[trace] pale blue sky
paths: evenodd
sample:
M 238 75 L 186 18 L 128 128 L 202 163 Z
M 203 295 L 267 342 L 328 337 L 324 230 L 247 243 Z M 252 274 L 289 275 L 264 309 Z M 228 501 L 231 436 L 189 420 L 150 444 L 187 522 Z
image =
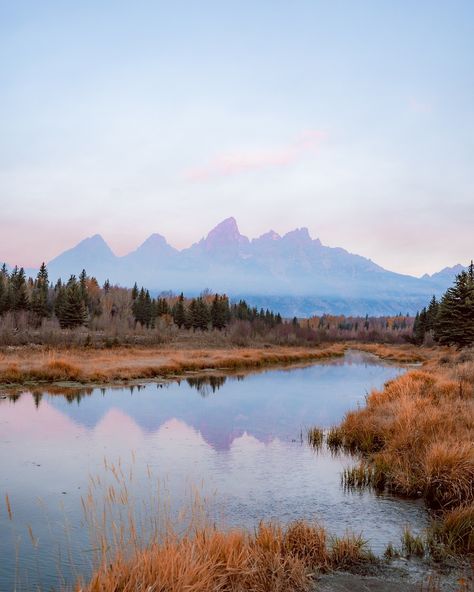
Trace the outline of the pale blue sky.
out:
M 0 259 L 29 266 L 47 260 L 86 236 L 100 232 L 119 255 L 131 250 L 153 232 L 162 232 L 175 247 L 189 246 L 223 218 L 234 215 L 243 233 L 253 237 L 271 228 L 281 233 L 304 225 L 325 244 L 347 248 L 396 271 L 419 274 L 469 260 L 474 253 L 474 1 L 257 1 L 91 2 L 0 0 Z

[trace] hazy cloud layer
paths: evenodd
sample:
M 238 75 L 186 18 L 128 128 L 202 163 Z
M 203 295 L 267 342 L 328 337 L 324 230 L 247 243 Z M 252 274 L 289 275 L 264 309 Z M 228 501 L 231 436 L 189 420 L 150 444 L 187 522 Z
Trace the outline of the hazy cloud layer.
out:
M 397 271 L 419 274 L 469 260 L 474 254 L 474 182 L 474 5 L 468 1 L 449 3 L 407 2 L 345 5 L 343 18 L 339 6 L 303 0 L 297 4 L 244 1 L 234 5 L 209 1 L 180 5 L 142 0 L 135 5 L 83 2 L 74 6 L 53 0 L 46 2 L 3 3 L 0 14 L 0 259 L 33 266 L 95 233 L 101 233 L 119 255 L 134 249 L 151 232 L 161 232 L 175 247 L 189 246 L 220 220 L 233 214 L 245 235 L 257 236 L 271 227 L 281 233 L 303 225 L 326 244 L 339 245 Z

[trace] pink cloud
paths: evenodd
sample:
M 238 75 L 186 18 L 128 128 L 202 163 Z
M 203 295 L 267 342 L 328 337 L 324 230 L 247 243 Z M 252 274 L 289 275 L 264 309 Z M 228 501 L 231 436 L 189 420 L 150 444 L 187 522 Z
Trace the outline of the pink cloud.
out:
M 228 176 L 254 170 L 259 170 L 274 167 L 281 167 L 288 166 L 300 159 L 307 153 L 317 151 L 321 142 L 326 136 L 325 132 L 318 130 L 304 130 L 291 144 L 275 149 L 239 152 L 218 155 L 206 165 L 185 171 L 185 177 L 191 181 L 203 181 L 216 176 Z

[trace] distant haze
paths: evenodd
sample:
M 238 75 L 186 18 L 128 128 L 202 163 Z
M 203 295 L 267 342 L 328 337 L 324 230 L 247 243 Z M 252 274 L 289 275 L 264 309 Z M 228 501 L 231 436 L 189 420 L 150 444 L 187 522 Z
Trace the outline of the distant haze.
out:
M 396 272 L 418 275 L 469 261 L 474 253 L 474 3 L 470 0 L 325 2 L 313 1 L 170 2 L 145 0 L 134 2 L 71 2 L 27 0 L 0 4 L 0 260 L 36 267 L 90 235 L 101 234 L 117 255 L 126 255 L 153 233 L 162 233 L 173 247 L 186 248 L 223 219 L 235 215 L 245 236 L 256 237 L 272 228 L 281 235 L 303 225 L 325 245 L 342 246 Z
M 296 228 L 282 236 L 271 230 L 251 240 L 240 232 L 235 218 L 231 217 L 222 221 L 203 238 L 186 249 L 178 250 L 169 245 L 165 237 L 159 234 L 152 234 L 135 250 L 119 258 L 99 234 L 87 238 L 47 263 L 51 280 L 66 279 L 72 274 L 78 275 L 83 268 L 102 283 L 107 279 L 124 286 L 144 285 L 154 294 L 166 292 L 197 294 L 207 289 L 230 295 L 233 300 L 245 298 L 251 305 L 271 309 L 289 317 L 326 313 L 356 315 L 393 315 L 401 312 L 413 314 L 425 305 L 433 294 L 440 295 L 450 284 L 462 267 L 455 266 L 421 278 L 398 274 L 385 269 L 374 262 L 344 249 L 325 246 L 318 238 L 312 238 L 306 227 Z

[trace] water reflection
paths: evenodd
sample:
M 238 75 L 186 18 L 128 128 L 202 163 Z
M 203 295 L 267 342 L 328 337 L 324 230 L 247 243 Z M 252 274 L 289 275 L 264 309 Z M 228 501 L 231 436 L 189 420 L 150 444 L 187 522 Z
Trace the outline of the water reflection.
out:
M 132 450 L 143 478 L 149 466 L 166 481 L 172 503 L 179 506 L 183 499 L 183 492 L 190 483 L 198 483 L 205 493 L 214 493 L 227 522 L 251 527 L 261 519 L 319 518 L 333 531 L 340 533 L 349 527 L 365 533 L 375 550 L 382 548 L 388 540 L 395 540 L 406 523 L 423 524 L 425 514 L 421 505 L 387 496 L 378 497 L 369 492 L 349 494 L 340 487 L 340 472 L 351 460 L 324 453 L 316 455 L 300 436 L 309 425 L 329 427 L 339 422 L 347 410 L 363 402 L 365 394 L 398 374 L 401 369 L 376 362 L 371 356 L 352 354 L 343 359 L 291 370 L 274 370 L 246 376 L 190 376 L 181 382 L 155 383 L 117 389 L 79 388 L 61 395 L 51 388 L 0 400 L 0 451 L 1 455 L 0 494 L 8 493 L 13 505 L 16 527 L 21 534 L 20 571 L 33 581 L 38 578 L 36 564 L 41 565 L 41 576 L 52 586 L 57 586 L 56 564 L 59 544 L 68 544 L 59 526 L 66 512 L 79 557 L 88 546 L 87 534 L 81 531 L 81 497 L 87 488 L 89 474 L 101 473 L 104 457 L 129 459 Z M 15 576 L 15 545 L 8 536 L 0 539 L 0 590 L 12 589 Z M 31 526 L 40 544 L 34 555 L 28 546 L 27 525 Z M 49 525 L 35 501 L 39 497 L 47 507 Z M 0 527 L 5 533 L 11 526 L 5 515 L 0 514 Z

